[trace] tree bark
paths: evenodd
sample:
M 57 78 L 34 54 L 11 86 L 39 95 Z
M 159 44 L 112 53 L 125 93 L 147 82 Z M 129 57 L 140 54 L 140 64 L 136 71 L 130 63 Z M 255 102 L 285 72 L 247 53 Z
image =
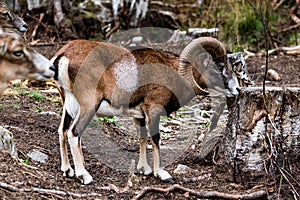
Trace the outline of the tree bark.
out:
M 16 146 L 13 138 L 13 134 L 8 130 L 0 126 L 0 150 L 4 150 L 9 152 L 13 158 L 17 159 L 18 157 Z
M 260 175 L 265 176 L 265 172 L 277 170 L 271 167 L 284 167 L 294 165 L 299 167 L 300 159 L 300 88 L 293 88 L 267 87 L 264 96 L 262 87 L 249 87 L 242 90 L 241 94 L 231 106 L 228 118 L 227 126 L 225 130 L 217 127 L 209 132 L 200 146 L 201 150 L 199 157 L 203 159 L 212 156 L 212 152 L 214 152 L 213 162 L 220 164 L 220 169 L 225 169 L 233 174 L 233 181 L 241 183 L 248 186 Z
M 250 87 L 243 90 L 240 96 L 233 106 L 229 115 L 227 127 L 224 136 L 223 140 L 220 144 L 219 155 L 221 155 L 220 160 L 230 166 L 237 179 L 245 182 L 246 175 L 249 174 L 264 172 L 274 162 L 280 165 L 284 163 L 299 163 L 300 153 L 299 154 L 300 142 L 300 88 L 289 88 L 267 87 L 264 96 L 262 87 Z

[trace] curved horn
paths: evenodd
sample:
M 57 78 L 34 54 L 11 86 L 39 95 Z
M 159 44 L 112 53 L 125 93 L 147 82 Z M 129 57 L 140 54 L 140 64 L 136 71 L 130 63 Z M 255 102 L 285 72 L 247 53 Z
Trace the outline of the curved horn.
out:
M 212 57 L 215 62 L 218 63 L 218 66 L 223 66 L 227 64 L 227 61 L 226 50 L 222 43 L 216 39 L 211 37 L 202 37 L 194 40 L 185 47 L 180 56 L 179 63 L 179 73 L 190 83 L 196 94 L 201 95 L 208 95 L 208 91 L 204 89 L 195 81 L 192 70 L 192 66 L 197 66 L 197 57 L 202 54 L 208 52 Z

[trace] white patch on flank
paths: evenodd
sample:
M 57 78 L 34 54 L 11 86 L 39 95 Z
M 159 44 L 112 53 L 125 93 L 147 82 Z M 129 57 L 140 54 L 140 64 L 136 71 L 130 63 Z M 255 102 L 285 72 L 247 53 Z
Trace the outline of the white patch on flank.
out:
M 124 59 L 117 63 L 116 64 L 113 72 L 115 76 L 117 83 L 116 83 L 118 88 L 125 90 L 127 92 L 131 92 L 135 90 L 138 83 L 138 72 L 137 65 L 134 58 L 129 59 L 131 60 Z
M 115 108 L 110 105 L 107 101 L 103 100 L 100 105 L 97 111 L 97 115 L 104 117 L 111 117 L 119 115 L 123 113 L 123 111 L 122 107 L 118 108 Z
M 139 105 L 133 108 L 125 109 L 122 106 L 118 108 L 111 106 L 107 101 L 103 100 L 100 105 L 97 111 L 97 116 L 106 117 L 111 117 L 121 115 L 122 113 L 126 113 L 130 115 L 132 117 L 136 118 L 140 118 L 140 119 L 144 118 L 143 112 L 142 111 Z

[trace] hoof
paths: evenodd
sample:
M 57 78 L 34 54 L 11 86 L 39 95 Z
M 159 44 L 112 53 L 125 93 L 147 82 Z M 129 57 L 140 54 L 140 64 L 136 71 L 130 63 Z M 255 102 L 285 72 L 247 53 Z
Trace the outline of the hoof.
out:
M 80 175 L 77 176 L 77 177 L 81 182 L 81 183 L 85 185 L 90 184 L 93 180 L 92 176 L 88 173 Z
M 73 178 L 75 174 L 73 169 L 71 168 L 66 169 L 68 170 L 63 170 L 63 176 L 69 178 Z
M 139 173 L 144 175 L 148 176 L 152 174 L 152 170 L 150 166 L 138 166 L 137 169 Z

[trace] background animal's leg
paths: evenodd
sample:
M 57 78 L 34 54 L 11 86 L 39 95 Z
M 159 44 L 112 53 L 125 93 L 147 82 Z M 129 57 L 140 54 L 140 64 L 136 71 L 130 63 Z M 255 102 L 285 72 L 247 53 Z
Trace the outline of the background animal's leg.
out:
M 140 149 L 139 160 L 137 167 L 137 169 L 140 174 L 149 175 L 152 173 L 152 170 L 150 166 L 148 165 L 146 156 L 147 140 L 148 139 L 147 130 L 145 124 L 145 120 L 144 118 L 142 119 L 134 119 L 135 124 L 137 129 L 139 140 Z
M 90 110 L 81 110 L 75 119 L 71 127 L 68 132 L 68 139 L 70 146 L 71 151 L 73 158 L 75 169 L 76 176 L 80 179 L 83 184 L 87 184 L 91 183 L 93 179 L 92 177 L 85 168 L 84 165 L 84 159 L 81 144 L 81 136 L 86 127 L 92 118 L 95 114 L 96 110 L 95 111 L 94 107 Z
M 147 121 L 148 127 L 148 131 L 151 137 L 151 142 L 153 150 L 154 174 L 155 176 L 160 178 L 162 181 L 166 181 L 173 182 L 172 176 L 165 170 L 161 167 L 160 147 L 160 142 L 159 125 L 160 117 L 164 110 L 164 108 L 160 105 L 156 105 L 151 107 L 151 109 L 148 114 Z
M 62 119 L 58 130 L 59 136 L 60 147 L 61 163 L 61 169 L 63 172 L 63 176 L 68 177 L 73 177 L 74 175 L 74 171 L 71 166 L 68 158 L 67 143 L 67 130 L 69 129 L 72 118 L 66 110 L 64 106 L 63 110 Z

